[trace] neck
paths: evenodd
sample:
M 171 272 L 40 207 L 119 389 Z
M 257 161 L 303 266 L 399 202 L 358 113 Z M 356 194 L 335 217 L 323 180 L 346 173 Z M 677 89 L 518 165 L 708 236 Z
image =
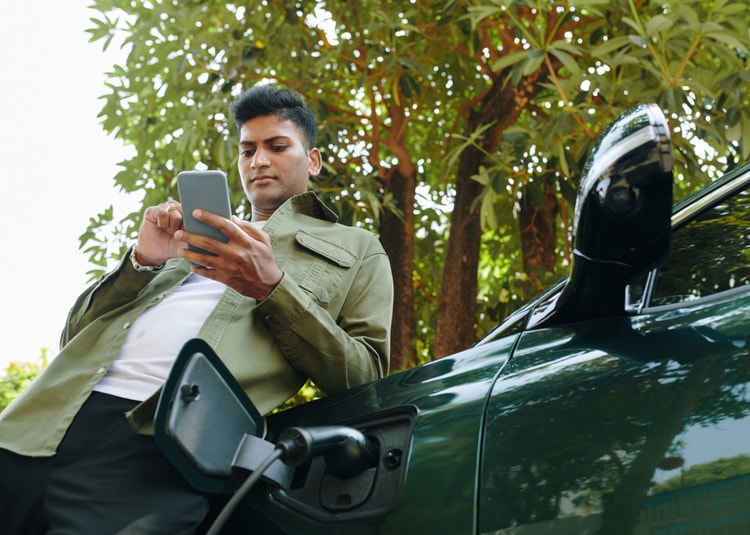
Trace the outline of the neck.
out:
M 257 207 L 253 207 L 251 215 L 251 222 L 258 222 L 267 221 L 273 214 L 276 210 L 265 210 Z

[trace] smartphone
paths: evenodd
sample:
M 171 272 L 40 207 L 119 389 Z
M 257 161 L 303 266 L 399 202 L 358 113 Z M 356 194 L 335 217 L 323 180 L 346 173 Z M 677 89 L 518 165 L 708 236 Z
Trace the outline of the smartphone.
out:
M 213 238 L 226 243 L 229 239 L 216 228 L 194 218 L 191 213 L 196 209 L 200 209 L 217 214 L 231 220 L 231 210 L 227 178 L 224 172 L 215 170 L 207 171 L 185 171 L 178 174 L 177 179 L 178 190 L 183 213 L 183 221 L 185 230 L 192 233 L 199 234 Z M 200 248 L 189 246 L 190 249 L 205 254 L 213 254 Z

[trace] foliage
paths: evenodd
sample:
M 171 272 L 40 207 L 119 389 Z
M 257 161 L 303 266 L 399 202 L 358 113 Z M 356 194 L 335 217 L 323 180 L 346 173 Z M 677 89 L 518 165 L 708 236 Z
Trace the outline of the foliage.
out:
M 468 317 L 471 338 L 481 336 L 498 320 L 565 273 L 569 259 L 570 222 L 578 182 L 597 134 L 617 115 L 637 102 L 657 101 L 670 119 L 677 163 L 677 199 L 750 157 L 747 55 L 749 16 L 745 0 L 684 1 L 574 0 L 566 2 L 494 0 L 399 0 L 258 2 L 249 6 L 216 0 L 130 2 L 123 0 L 95 0 L 91 39 L 108 45 L 121 39 L 130 52 L 125 65 L 115 66 L 109 76 L 101 117 L 104 128 L 135 149 L 114 180 L 122 190 L 143 192 L 144 207 L 176 196 L 174 178 L 183 169 L 220 168 L 228 172 L 238 215 L 249 212 L 235 169 L 235 132 L 226 115 L 227 104 L 244 86 L 272 80 L 302 92 L 318 116 L 326 170 L 313 187 L 347 222 L 380 231 L 393 213 L 400 218 L 408 242 L 385 248 L 410 274 L 408 284 L 397 282 L 397 294 L 413 294 L 412 303 L 397 310 L 396 322 L 414 323 L 411 365 L 429 359 L 439 315 L 452 305 L 444 335 L 464 341 L 456 322 Z M 80 239 L 95 264 L 94 277 L 135 238 L 140 216 L 134 212 L 116 223 L 105 209 Z M 519 217 L 533 207 L 556 223 L 552 246 L 532 242 L 537 229 L 519 228 Z M 456 297 L 441 301 L 447 287 Z M 545 212 L 551 191 L 555 205 Z M 536 254 L 544 263 L 531 263 Z
M 43 348 L 40 357 L 35 361 L 27 361 L 11 362 L 0 376 L 0 412 L 6 408 L 12 400 L 16 398 L 48 364 L 49 356 L 49 351 Z
M 682 473 L 654 486 L 652 490 L 652 494 L 660 494 L 688 487 L 725 480 L 735 476 L 750 474 L 750 456 L 744 455 L 738 455 L 731 458 L 724 458 L 708 463 L 695 465 L 681 472 Z
M 35 361 L 25 361 L 11 362 L 8 366 L 0 375 L 0 412 L 6 408 L 34 379 L 47 365 L 49 360 L 49 350 L 43 348 L 40 357 Z M 274 411 L 282 411 L 319 398 L 323 395 L 316 385 L 309 381 L 298 391 L 299 392 Z
M 273 411 L 274 413 L 284 411 L 294 407 L 323 397 L 323 394 L 315 384 L 308 380 L 307 382 L 295 395 Z

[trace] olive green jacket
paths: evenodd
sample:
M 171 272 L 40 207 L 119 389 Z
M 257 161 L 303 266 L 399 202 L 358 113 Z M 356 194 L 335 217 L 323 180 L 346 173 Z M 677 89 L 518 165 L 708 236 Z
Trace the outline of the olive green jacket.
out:
M 285 276 L 271 294 L 261 303 L 228 288 L 198 334 L 211 345 L 263 415 L 295 394 L 309 376 L 328 395 L 382 377 L 388 373 L 393 290 L 389 261 L 377 238 L 367 231 L 338 224 L 335 215 L 312 193 L 305 193 L 286 201 L 265 224 L 264 231 L 270 236 L 275 256 Z M 141 312 L 163 299 L 189 276 L 189 264 L 185 259 L 173 258 L 158 272 L 137 272 L 126 258 L 112 271 L 86 290 L 71 309 L 62 337 L 62 349 L 41 375 L 0 415 L 0 447 L 28 456 L 52 456 L 78 410 L 116 357 L 130 327 Z M 141 433 L 153 433 L 152 421 L 157 395 L 139 405 L 128 416 L 133 427 Z

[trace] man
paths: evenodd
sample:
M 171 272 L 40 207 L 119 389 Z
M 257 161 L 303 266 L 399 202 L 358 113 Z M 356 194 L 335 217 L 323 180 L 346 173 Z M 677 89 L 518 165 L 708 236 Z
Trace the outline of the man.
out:
M 252 205 L 252 221 L 230 220 L 196 209 L 194 216 L 217 228 L 230 239 L 225 243 L 184 231 L 181 207 L 175 202 L 146 208 L 137 243 L 120 264 L 81 295 L 71 310 L 62 337 L 62 350 L 46 369 L 0 416 L 0 534 L 193 533 L 208 511 L 210 499 L 188 486 L 154 444 L 152 420 L 158 393 L 180 348 L 189 338 L 201 337 L 214 348 L 263 415 L 286 400 L 310 377 L 324 392 L 334 393 L 387 374 L 393 287 L 387 258 L 377 239 L 365 230 L 337 225 L 336 218 L 308 189 L 308 177 L 319 174 L 323 160 L 316 144 L 316 122 L 298 93 L 270 86 L 257 86 L 243 93 L 230 107 L 240 135 L 238 165 L 245 192 Z M 216 255 L 201 254 L 187 248 L 188 243 Z

